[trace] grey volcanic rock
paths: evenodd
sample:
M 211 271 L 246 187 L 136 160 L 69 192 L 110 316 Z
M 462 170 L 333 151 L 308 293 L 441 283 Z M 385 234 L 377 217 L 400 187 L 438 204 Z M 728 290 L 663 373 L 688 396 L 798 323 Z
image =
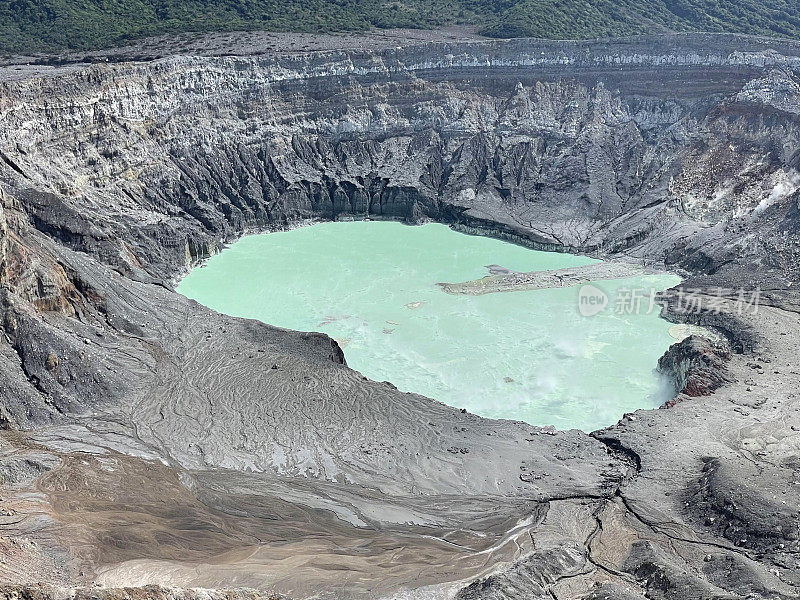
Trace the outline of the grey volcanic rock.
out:
M 673 376 L 675 387 L 679 395 L 669 403 L 677 402 L 684 395 L 693 397 L 710 395 L 718 388 L 725 384 L 730 382 L 727 372 L 726 362 L 730 360 L 730 351 L 726 348 L 715 345 L 707 339 L 695 335 L 691 335 L 673 346 L 659 359 L 658 366 L 661 371 Z
M 575 576 L 586 571 L 586 559 L 583 549 L 566 546 L 555 550 L 540 551 L 532 553 L 519 560 L 510 568 L 498 575 L 492 575 L 484 579 L 476 581 L 461 590 L 456 597 L 460 600 L 479 600 L 501 599 L 510 597 L 531 598 L 551 598 L 549 591 L 553 584 L 562 578 Z
M 102 589 L 94 588 L 81 588 L 73 589 L 50 586 L 28 586 L 22 587 L 0 586 L 0 597 L 4 600 L 47 600 L 53 598 L 71 598 L 77 600 L 128 600 L 134 598 L 150 598 L 154 600 L 281 600 L 281 596 L 261 593 L 255 590 L 241 589 L 222 590 L 165 588 L 151 585 L 141 589 L 109 588 Z
M 3 335 L 0 339 L 2 462 L 20 486 L 3 490 L 0 580 L 70 590 L 98 583 L 134 597 L 193 597 L 177 590 L 248 588 L 300 598 L 326 593 L 330 597 L 594 598 L 797 597 L 800 576 L 796 504 L 799 366 L 796 359 L 800 133 L 795 106 L 800 45 L 751 38 L 695 35 L 607 42 L 509 42 L 424 44 L 395 48 L 254 56 L 179 56 L 155 61 L 0 68 L 0 280 Z M 664 297 L 664 317 L 717 328 L 731 344 L 730 357 L 693 338 L 673 349 L 662 362 L 682 387 L 712 392 L 657 411 L 638 411 L 600 432 L 553 431 L 518 422 L 488 420 L 366 378 L 346 367 L 346 354 L 328 336 L 293 332 L 215 313 L 173 292 L 176 278 L 241 234 L 296 226 L 315 220 L 352 218 L 432 220 L 548 250 L 578 252 L 680 270 L 688 280 Z M 717 310 L 683 311 L 680 293 L 694 289 L 719 300 Z M 738 287 L 763 287 L 761 307 L 737 308 Z
M 783 492 L 789 482 L 785 481 L 786 473 L 768 466 L 761 467 L 759 474 L 754 473 L 752 466 L 733 469 L 731 465 L 717 458 L 707 460 L 693 500 L 694 510 L 707 515 L 706 522 L 713 526 L 736 545 L 744 547 L 760 546 L 760 552 L 773 552 L 780 550 L 790 554 L 797 554 L 800 550 L 800 506 L 795 495 Z M 769 482 L 768 488 L 757 489 L 745 483 L 757 477 Z
M 642 600 L 644 597 L 627 587 L 616 584 L 601 584 L 586 597 L 587 600 Z

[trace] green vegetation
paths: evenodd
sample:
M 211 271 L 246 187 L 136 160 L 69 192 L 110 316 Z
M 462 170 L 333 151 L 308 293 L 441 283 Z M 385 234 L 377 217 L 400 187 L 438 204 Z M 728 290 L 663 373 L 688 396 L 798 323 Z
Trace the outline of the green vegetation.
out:
M 800 38 L 800 4 L 795 0 L 360 0 L 0 0 L 0 51 L 13 52 L 41 50 L 88 49 L 112 46 L 135 39 L 163 33 L 266 29 L 277 31 L 325 32 L 397 27 L 426 28 L 449 24 L 478 24 L 480 32 L 493 37 L 593 38 L 670 31 L 734 32 Z
M 515 2 L 500 3 L 494 19 L 484 30 L 484 34 L 496 37 L 529 36 L 555 38 L 576 38 L 615 37 L 634 34 L 670 31 L 697 31 L 743 33 L 796 38 L 800 36 L 800 4 L 796 1 L 776 0 L 520 0 Z M 477 1 L 485 6 L 489 3 Z

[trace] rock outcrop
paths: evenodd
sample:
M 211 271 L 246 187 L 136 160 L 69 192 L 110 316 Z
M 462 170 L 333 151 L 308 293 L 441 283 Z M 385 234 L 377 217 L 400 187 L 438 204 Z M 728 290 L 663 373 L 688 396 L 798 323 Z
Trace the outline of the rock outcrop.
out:
M 677 397 L 666 404 L 669 408 L 683 396 L 695 397 L 711 395 L 716 389 L 729 382 L 726 362 L 730 360 L 730 352 L 727 348 L 716 345 L 707 339 L 696 335 L 692 335 L 673 345 L 659 360 L 658 366 L 661 371 L 672 376 L 675 389 L 679 391 Z

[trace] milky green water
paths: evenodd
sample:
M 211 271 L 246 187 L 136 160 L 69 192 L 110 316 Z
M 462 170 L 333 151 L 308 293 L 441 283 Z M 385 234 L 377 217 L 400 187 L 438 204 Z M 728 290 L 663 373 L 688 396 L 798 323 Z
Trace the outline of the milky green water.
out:
M 578 288 L 569 288 L 488 294 L 481 296 L 455 296 L 442 292 L 435 283 L 471 280 L 487 275 L 486 265 L 496 264 L 520 272 L 590 264 L 592 259 L 562 254 L 539 252 L 493 239 L 464 235 L 437 224 L 410 227 L 397 222 L 359 222 L 323 223 L 290 231 L 245 237 L 191 272 L 181 283 L 177 291 L 221 312 L 302 331 L 323 331 L 340 342 L 349 366 L 376 381 L 388 380 L 404 391 L 419 393 L 487 417 L 523 420 L 531 424 L 591 430 L 614 423 L 627 411 L 659 406 L 672 392 L 654 370 L 658 358 L 673 341 L 668 333 L 668 323 L 658 318 L 657 311 L 641 314 L 618 314 L 613 305 L 617 293 L 624 288 L 663 289 L 680 281 L 673 275 L 656 275 L 597 283 L 610 297 L 612 305 L 601 314 L 586 318 L 578 312 Z

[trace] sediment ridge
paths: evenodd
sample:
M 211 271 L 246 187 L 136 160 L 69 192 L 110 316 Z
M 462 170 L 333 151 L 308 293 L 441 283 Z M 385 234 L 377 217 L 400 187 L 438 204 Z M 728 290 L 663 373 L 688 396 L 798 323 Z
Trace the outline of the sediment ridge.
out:
M 604 262 L 593 264 L 559 269 L 521 273 L 515 272 L 492 274 L 476 280 L 458 283 L 437 283 L 444 292 L 452 294 L 479 295 L 491 293 L 532 290 L 563 287 L 572 287 L 599 280 L 620 279 L 639 276 L 647 272 L 641 266 L 618 262 Z

